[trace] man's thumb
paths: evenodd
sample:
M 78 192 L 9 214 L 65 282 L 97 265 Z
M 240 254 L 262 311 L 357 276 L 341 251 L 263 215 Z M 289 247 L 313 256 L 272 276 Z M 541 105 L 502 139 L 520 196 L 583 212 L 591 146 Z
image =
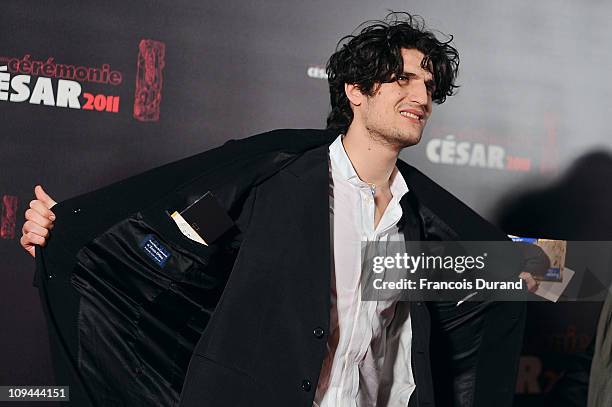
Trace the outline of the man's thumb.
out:
M 35 194 L 36 198 L 44 203 L 46 207 L 50 209 L 50 208 L 54 206 L 57 202 L 50 197 L 43 189 L 39 184 L 35 188 Z

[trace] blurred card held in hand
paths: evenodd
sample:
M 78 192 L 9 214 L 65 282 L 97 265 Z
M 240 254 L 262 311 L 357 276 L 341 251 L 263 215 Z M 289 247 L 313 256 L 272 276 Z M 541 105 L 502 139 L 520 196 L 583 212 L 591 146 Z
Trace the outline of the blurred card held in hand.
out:
M 563 273 L 565 265 L 565 261 L 567 246 L 567 242 L 563 240 L 542 239 L 521 237 L 509 235 L 509 236 L 513 241 L 530 243 L 539 246 L 549 258 L 550 262 L 550 266 L 543 275 L 534 275 L 534 278 L 544 281 L 557 282 L 563 282 Z

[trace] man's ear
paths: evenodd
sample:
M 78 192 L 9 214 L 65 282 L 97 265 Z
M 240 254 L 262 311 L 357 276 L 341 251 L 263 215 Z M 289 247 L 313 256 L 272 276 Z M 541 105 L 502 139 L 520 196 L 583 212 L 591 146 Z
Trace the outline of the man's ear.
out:
M 346 95 L 352 105 L 359 106 L 362 104 L 366 96 L 361 91 L 357 85 L 345 83 L 344 87 Z

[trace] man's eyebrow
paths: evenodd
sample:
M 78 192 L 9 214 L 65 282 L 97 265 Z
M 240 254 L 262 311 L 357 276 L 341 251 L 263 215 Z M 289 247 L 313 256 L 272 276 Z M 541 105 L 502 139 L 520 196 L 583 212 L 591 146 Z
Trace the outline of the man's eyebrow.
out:
M 406 76 L 422 76 L 418 73 L 417 73 L 409 71 L 404 71 L 400 74 Z M 424 82 L 434 82 L 434 81 L 433 77 L 429 79 Z
M 404 70 L 403 72 L 398 75 L 399 76 L 405 76 L 409 78 L 413 78 L 421 75 L 417 73 Z M 431 78 L 424 81 L 424 82 L 427 87 L 434 88 L 435 90 L 436 84 L 434 79 L 433 77 Z

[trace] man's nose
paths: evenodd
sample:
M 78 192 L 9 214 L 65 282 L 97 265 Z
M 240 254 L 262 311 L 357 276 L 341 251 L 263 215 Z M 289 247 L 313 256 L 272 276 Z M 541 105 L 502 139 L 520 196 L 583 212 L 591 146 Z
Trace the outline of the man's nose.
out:
M 410 89 L 410 94 L 409 96 L 412 102 L 417 103 L 422 106 L 427 106 L 429 97 L 428 93 L 427 88 L 424 81 L 412 81 Z

